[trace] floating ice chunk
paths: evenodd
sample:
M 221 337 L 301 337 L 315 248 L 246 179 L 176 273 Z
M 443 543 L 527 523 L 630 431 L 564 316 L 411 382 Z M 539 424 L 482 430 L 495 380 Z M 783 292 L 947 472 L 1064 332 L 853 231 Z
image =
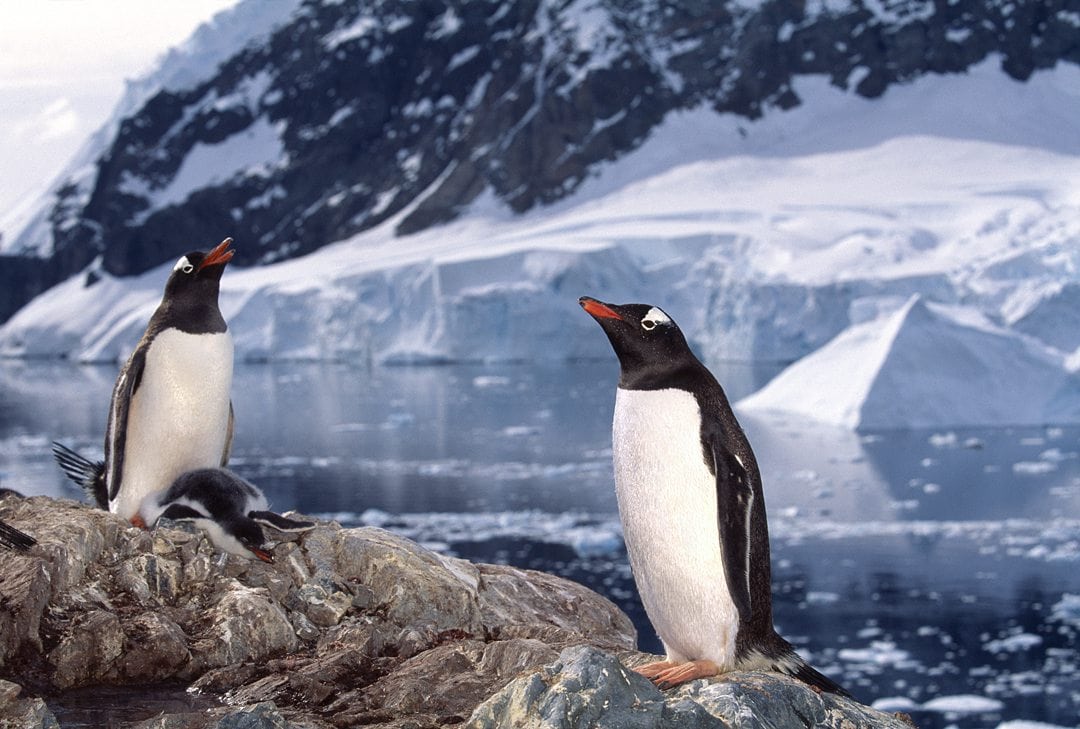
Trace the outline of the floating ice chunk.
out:
M 856 649 L 843 649 L 838 652 L 838 658 L 843 661 L 854 663 L 899 667 L 913 665 L 910 652 L 897 648 L 896 643 L 889 641 L 873 641 L 868 648 Z
M 1080 628 L 1080 594 L 1075 594 L 1065 593 L 1059 601 L 1052 606 L 1051 619 L 1068 623 Z
M 997 725 L 996 729 L 1069 729 L 1069 727 L 1041 722 L 1022 720 L 1010 720 Z
M 511 379 L 505 376 L 489 375 L 482 375 L 473 378 L 472 385 L 478 389 L 484 389 L 500 387 L 508 387 L 511 383 Z
M 1039 459 L 1043 461 L 1058 463 L 1066 460 L 1078 458 L 1076 452 L 1064 452 L 1058 448 L 1051 448 L 1044 451 L 1039 455 Z
M 1041 475 L 1055 471 L 1057 467 L 1056 463 L 1048 461 L 1021 461 L 1012 464 L 1012 470 L 1015 474 L 1035 476 Z
M 872 708 L 878 711 L 890 713 L 897 712 L 904 712 L 909 713 L 913 711 L 917 711 L 922 707 L 918 703 L 906 697 L 884 697 L 876 700 L 872 703 Z
M 508 426 L 502 429 L 501 434 L 504 436 L 514 438 L 536 435 L 540 433 L 540 429 L 534 426 L 522 425 L 516 426 Z
M 1012 635 L 1002 639 L 993 640 L 984 644 L 984 649 L 992 653 L 1013 653 L 1027 650 L 1038 645 L 1042 644 L 1043 640 L 1040 636 L 1028 633 L 1019 633 L 1021 634 Z
M 939 697 L 922 704 L 922 710 L 926 711 L 953 714 L 991 713 L 1000 711 L 1005 707 L 1002 701 L 982 696 L 967 694 Z
M 360 516 L 359 521 L 366 526 L 382 527 L 394 519 L 393 515 L 378 509 L 366 509 Z
M 942 433 L 934 433 L 929 437 L 928 442 L 933 446 L 937 448 L 952 448 L 956 447 L 958 440 L 957 434 L 952 431 Z
M 806 602 L 810 604 L 820 604 L 818 605 L 834 604 L 840 600 L 840 595 L 834 592 L 816 591 L 811 591 L 806 594 Z
M 584 557 L 605 555 L 619 553 L 623 548 L 623 540 L 621 534 L 614 530 L 600 526 L 570 528 L 562 533 L 561 539 L 571 546 L 579 556 Z

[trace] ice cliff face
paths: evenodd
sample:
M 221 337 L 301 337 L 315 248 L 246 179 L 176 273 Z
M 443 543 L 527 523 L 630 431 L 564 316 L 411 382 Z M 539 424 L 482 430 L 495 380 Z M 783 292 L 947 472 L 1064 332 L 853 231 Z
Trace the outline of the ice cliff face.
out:
M 293 258 L 393 219 L 399 235 L 455 219 L 485 192 L 517 214 L 573 195 L 600 165 L 639 147 L 672 111 L 705 107 L 750 121 L 804 102 L 794 80 L 808 74 L 825 76 L 833 86 L 870 99 L 894 85 L 931 73 L 958 73 L 994 54 L 1006 74 L 1019 81 L 1062 60 L 1080 61 L 1080 12 L 1038 1 L 962 2 L 733 2 L 696 5 L 596 0 L 426 3 L 292 0 L 265 3 L 248 0 L 200 30 L 186 46 L 166 56 L 159 71 L 134 84 L 113 121 L 91 144 L 22 230 L 4 231 L 4 254 L 25 259 L 0 258 L 0 317 L 5 319 L 36 293 L 97 261 L 105 274 L 137 275 L 227 231 L 241 242 L 236 262 L 245 265 Z

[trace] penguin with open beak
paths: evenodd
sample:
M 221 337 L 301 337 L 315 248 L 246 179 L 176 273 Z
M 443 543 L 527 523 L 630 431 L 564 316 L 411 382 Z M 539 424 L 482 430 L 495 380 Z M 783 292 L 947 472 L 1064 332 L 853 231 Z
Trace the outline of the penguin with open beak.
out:
M 613 418 L 613 460 L 617 501 L 629 559 L 644 608 L 666 650 L 666 659 L 635 669 L 662 688 L 733 670 L 773 670 L 795 677 L 823 691 L 848 696 L 844 689 L 806 663 L 773 628 L 769 539 L 761 479 L 754 453 L 718 381 L 693 353 L 677 324 L 660 308 L 646 304 L 613 305 L 583 296 L 578 303 L 601 325 L 617 356 L 621 367 Z
M 104 451 L 104 461 L 91 461 L 56 443 L 53 450 L 63 470 L 101 506 L 143 527 L 138 511 L 146 496 L 165 489 L 181 474 L 192 469 L 226 465 L 231 447 L 234 417 L 230 396 L 233 368 L 233 341 L 218 305 L 221 275 L 234 253 L 230 237 L 208 252 L 189 252 L 177 261 L 165 286 L 163 298 L 149 321 L 146 331 L 118 376 L 112 395 Z
M 225 468 L 202 468 L 181 474 L 164 491 L 150 494 L 145 498 L 139 512 L 142 521 L 151 527 L 161 518 L 179 521 L 190 521 L 205 531 L 216 546 L 226 552 L 249 558 L 253 556 L 265 562 L 273 562 L 262 527 L 266 526 L 281 532 L 297 533 L 315 528 L 314 522 L 288 518 L 270 511 L 266 497 L 258 487 Z

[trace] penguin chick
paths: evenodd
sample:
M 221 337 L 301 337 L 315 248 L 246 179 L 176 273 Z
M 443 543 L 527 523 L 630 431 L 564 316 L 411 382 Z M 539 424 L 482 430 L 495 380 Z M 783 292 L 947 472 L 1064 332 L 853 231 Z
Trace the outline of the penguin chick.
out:
M 162 300 L 152 316 L 144 334 L 119 375 L 112 394 L 104 451 L 104 477 L 89 480 L 96 503 L 139 525 L 136 517 L 140 506 L 148 495 L 164 489 L 180 474 L 193 469 L 226 465 L 233 433 L 233 414 L 230 396 L 233 368 L 233 343 L 218 305 L 220 280 L 225 267 L 233 256 L 229 237 L 209 252 L 191 252 L 178 259 L 166 284 Z
M 613 461 L 617 501 L 631 567 L 645 610 L 664 646 L 667 659 L 635 668 L 662 688 L 733 670 L 769 669 L 793 676 L 820 690 L 848 696 L 843 688 L 807 664 L 775 630 L 772 621 L 770 552 L 764 498 L 757 461 L 718 381 L 691 351 L 679 327 L 662 309 L 645 304 L 610 305 L 584 296 L 578 302 L 601 326 L 617 355 L 621 367 L 613 418 Z
M 154 525 L 159 518 L 188 521 L 205 530 L 213 543 L 224 551 L 249 558 L 253 555 L 265 562 L 273 562 L 272 554 L 266 549 L 266 541 L 261 524 L 283 532 L 302 532 L 316 527 L 314 522 L 291 519 L 269 511 L 267 500 L 259 488 L 229 470 L 222 468 L 202 468 L 183 473 L 164 491 L 148 495 L 139 509 L 139 516 L 148 525 Z

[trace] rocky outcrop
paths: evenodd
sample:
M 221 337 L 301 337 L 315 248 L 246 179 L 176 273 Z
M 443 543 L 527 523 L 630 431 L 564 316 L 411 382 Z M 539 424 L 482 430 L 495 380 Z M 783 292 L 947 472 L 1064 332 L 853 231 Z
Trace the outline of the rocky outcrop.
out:
M 849 726 L 897 726 L 887 718 L 852 702 L 819 695 L 778 675 L 744 674 L 696 683 L 665 695 L 618 663 L 615 654 L 631 664 L 646 658 L 633 652 L 633 625 L 613 604 L 580 585 L 551 575 L 441 556 L 387 531 L 325 524 L 304 535 L 280 535 L 272 565 L 218 553 L 200 532 L 164 526 L 151 533 L 139 530 L 111 514 L 76 503 L 37 497 L 3 502 L 3 518 L 36 536 L 40 544 L 27 554 L 5 553 L 0 573 L 0 726 L 53 727 L 57 721 L 42 697 L 62 715 L 65 692 L 97 686 L 183 686 L 211 700 L 209 708 L 141 717 L 130 724 L 140 729 L 393 727 L 496 726 L 673 726 L 672 720 L 699 722 L 679 726 L 781 726 L 786 711 L 817 718 L 844 717 Z M 624 715 L 637 717 L 632 725 L 621 723 Z
M 477 708 L 467 729 L 496 729 L 502 727 L 519 727 L 523 729 L 575 729 L 582 727 L 625 729 L 773 729 L 780 727 L 814 727 L 818 729 L 844 729 L 852 727 L 879 727 L 883 729 L 910 729 L 913 725 L 906 715 L 887 716 L 847 699 L 821 693 L 794 679 L 771 673 L 751 672 L 692 682 L 665 693 L 624 665 L 634 666 L 648 660 L 639 654 L 624 656 L 622 663 L 610 654 L 588 646 L 576 646 L 563 650 L 557 661 L 537 671 L 517 678 Z

